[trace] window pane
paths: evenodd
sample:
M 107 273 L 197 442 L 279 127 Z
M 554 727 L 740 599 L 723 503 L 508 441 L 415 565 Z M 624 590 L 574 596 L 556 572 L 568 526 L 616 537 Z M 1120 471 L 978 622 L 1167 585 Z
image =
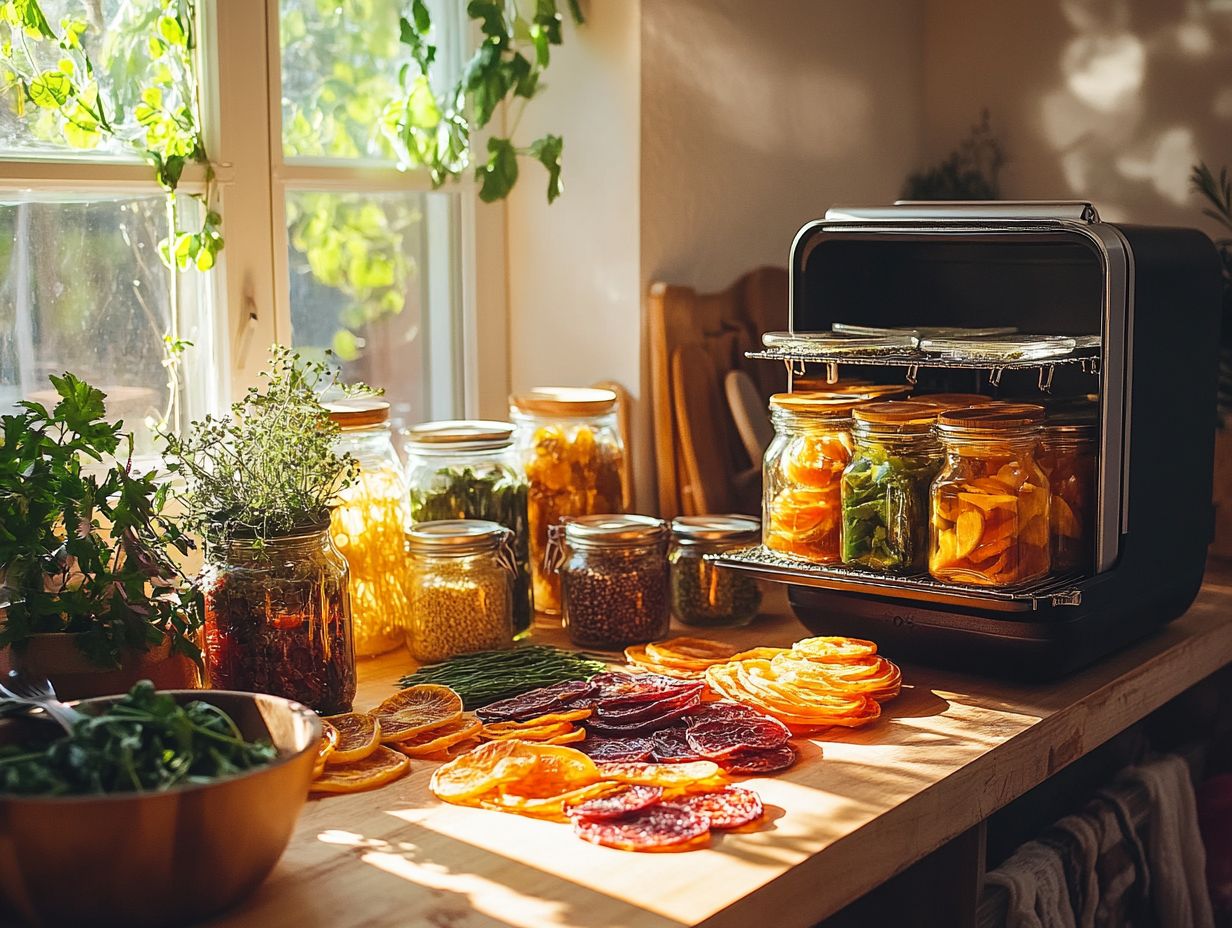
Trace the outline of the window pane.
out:
M 122 420 L 138 435 L 138 454 L 155 450 L 145 419 L 162 417 L 169 404 L 163 338 L 171 329 L 170 273 L 158 258 L 157 243 L 165 236 L 164 199 L 158 196 L 132 198 L 127 196 L 63 199 L 9 198 L 0 204 L 0 409 L 7 412 L 18 398 L 55 402 L 47 375 L 71 371 L 107 393 L 110 417 Z M 206 274 L 183 272 L 178 310 L 180 335 L 195 343 L 184 356 L 186 389 L 182 394 L 182 416 L 200 414 L 204 397 L 215 392 L 204 378 L 212 368 L 213 334 L 204 317 Z M 182 222 L 192 221 L 185 205 Z
M 395 426 L 457 413 L 455 382 L 458 335 L 455 322 L 452 260 L 450 256 L 452 194 L 407 192 L 368 194 L 292 191 L 287 196 L 292 344 L 315 354 L 332 347 L 342 364 L 344 378 L 385 388 Z
M 134 115 L 142 84 L 151 78 L 157 66 L 151 58 L 151 36 L 158 36 L 159 4 L 153 0 L 42 0 L 41 7 L 57 36 L 64 36 L 63 18 L 72 17 L 88 24 L 80 39 L 93 62 L 101 95 L 110 107 L 105 114 L 126 139 L 142 136 Z M 4 80 L 0 94 L 0 154 L 31 156 L 45 155 L 60 157 L 73 154 L 140 160 L 135 150 L 104 135 L 97 147 L 83 148 L 66 140 L 65 124 L 57 109 L 42 108 L 25 98 L 23 115 L 19 115 L 22 92 L 19 86 Z M 57 70 L 64 53 L 50 40 L 17 45 L 18 50 L 29 49 L 39 71 Z M 175 105 L 175 97 L 169 93 L 163 103 L 168 107 Z M 68 135 L 83 141 L 89 134 L 74 134 L 70 125 Z M 7 39 L 8 26 L 2 30 Z

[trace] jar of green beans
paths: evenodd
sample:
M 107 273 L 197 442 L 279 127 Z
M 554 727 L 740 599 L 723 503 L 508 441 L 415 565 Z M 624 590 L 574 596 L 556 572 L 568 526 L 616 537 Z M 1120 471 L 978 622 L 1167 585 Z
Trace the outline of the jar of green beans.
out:
M 528 635 L 534 614 L 532 595 L 529 530 L 527 516 L 527 481 L 514 450 L 514 425 L 502 421 L 450 420 L 423 423 L 407 430 L 405 447 L 412 524 L 443 520 L 471 519 L 492 521 L 510 529 L 515 571 L 513 598 L 513 620 L 516 637 Z
M 715 565 L 707 556 L 755 545 L 760 541 L 760 522 L 754 518 L 737 515 L 681 516 L 672 522 L 672 544 L 669 550 L 671 605 L 673 614 L 684 624 L 706 627 L 731 627 L 745 625 L 757 614 L 762 598 L 761 590 L 756 580 L 745 572 Z

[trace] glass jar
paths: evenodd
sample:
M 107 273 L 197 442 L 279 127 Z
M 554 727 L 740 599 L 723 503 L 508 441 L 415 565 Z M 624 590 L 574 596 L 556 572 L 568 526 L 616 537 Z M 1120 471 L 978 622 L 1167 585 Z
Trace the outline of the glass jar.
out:
M 360 399 L 325 404 L 332 420 L 341 428 L 334 450 L 339 454 L 350 453 L 360 465 L 357 480 L 340 494 L 338 506 L 332 511 L 331 530 L 333 540 L 349 564 L 354 643 L 357 656 L 366 657 L 390 651 L 403 643 L 409 612 L 409 599 L 406 583 L 404 531 L 410 517 L 404 471 L 392 444 L 389 421 L 389 403 L 380 400 Z
M 868 404 L 853 409 L 853 451 L 851 463 L 844 470 L 841 482 L 842 523 L 841 532 L 843 562 L 901 574 L 924 572 L 928 564 L 929 489 L 942 464 L 941 446 L 933 431 L 939 408 L 928 403 L 906 401 Z
M 747 572 L 719 566 L 705 557 L 757 544 L 761 527 L 755 518 L 736 515 L 678 517 L 671 523 L 672 538 L 669 550 L 671 609 L 677 620 L 689 625 L 707 627 L 730 627 L 746 625 L 757 614 L 762 598 L 762 592 L 756 580 Z
M 945 465 L 931 487 L 930 504 L 931 525 L 929 571 L 936 580 L 1001 588 L 1045 577 L 1050 570 L 1049 531 L 1050 485 L 1036 458 L 1044 412 L 1042 406 L 1026 404 L 1002 404 L 941 411 L 937 428 L 945 450 Z
M 840 558 L 840 478 L 851 457 L 851 412 L 857 402 L 849 399 L 810 393 L 782 393 L 771 396 L 770 409 L 775 435 L 763 458 L 763 544 L 770 550 L 820 564 L 837 562 Z
M 1061 423 L 1045 425 L 1038 458 L 1042 469 L 1048 477 L 1051 495 L 1050 512 L 1050 540 L 1053 571 L 1059 573 L 1089 571 L 1092 565 L 1094 540 L 1097 427 L 1093 422 Z
M 667 548 L 669 533 L 667 522 L 644 515 L 590 515 L 566 520 L 553 530 L 553 553 L 548 562 L 559 569 L 563 624 L 574 645 L 611 651 L 666 637 L 670 624 Z M 563 536 L 563 561 L 555 554 Z
M 503 526 L 486 520 L 445 520 L 418 524 L 407 530 L 408 549 L 411 556 L 410 581 L 413 609 L 406 644 L 414 658 L 421 663 L 436 663 L 464 653 L 507 648 L 513 643 L 512 609 L 515 567 L 511 548 L 512 532 Z
M 527 503 L 528 485 L 513 444 L 514 425 L 505 422 L 452 420 L 418 424 L 407 431 L 406 453 L 410 501 L 410 516 L 412 524 L 444 520 L 483 520 L 501 524 L 513 533 L 512 546 L 516 568 L 513 598 L 513 622 L 516 636 L 528 635 L 534 614 L 531 581 L 530 540 Z
M 574 388 L 541 388 L 511 397 L 511 416 L 518 429 L 516 438 L 519 457 L 528 480 L 528 519 L 535 609 L 555 615 L 561 611 L 559 577 L 544 568 L 550 527 L 566 517 L 623 512 L 628 504 L 622 482 L 624 450 L 615 414 L 616 394 L 609 390 Z
M 347 563 L 332 540 L 328 523 L 301 533 L 262 540 L 240 538 L 209 546 L 201 578 L 205 609 L 203 659 L 211 688 L 265 693 L 296 700 L 325 715 L 350 711 L 357 686 Z

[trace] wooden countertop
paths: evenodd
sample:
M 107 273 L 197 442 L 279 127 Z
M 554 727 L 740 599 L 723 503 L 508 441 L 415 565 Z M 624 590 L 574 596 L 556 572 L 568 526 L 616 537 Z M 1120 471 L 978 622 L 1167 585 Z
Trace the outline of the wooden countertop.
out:
M 272 876 L 244 905 L 209 923 L 216 928 L 397 928 L 421 924 L 449 928 L 488 926 L 745 926 L 758 923 L 787 927 L 814 924 L 985 818 L 1052 774 L 1232 660 L 1232 567 L 1209 569 L 1206 586 L 1189 612 L 1150 639 L 1064 681 L 1045 685 L 1009 684 L 917 667 L 904 666 L 904 689 L 876 725 L 798 742 L 803 760 L 780 776 L 749 780 L 771 811 L 772 823 L 762 831 L 719 836 L 707 850 L 675 854 L 636 854 L 594 846 L 575 838 L 568 826 L 440 803 L 426 788 L 435 763 L 415 760 L 409 777 L 375 792 L 309 801 L 290 845 Z M 745 646 L 787 644 L 807 634 L 778 598 L 769 600 L 774 611 L 744 629 L 714 634 Z M 357 708 L 369 708 L 393 691 L 393 683 L 412 665 L 402 652 L 362 663 Z M 542 628 L 536 640 L 561 642 L 560 629 Z

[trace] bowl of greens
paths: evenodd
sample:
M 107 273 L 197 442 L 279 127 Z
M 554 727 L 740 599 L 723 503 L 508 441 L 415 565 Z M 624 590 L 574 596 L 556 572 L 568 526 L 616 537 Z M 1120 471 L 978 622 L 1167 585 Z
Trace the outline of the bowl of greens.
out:
M 0 912 L 16 912 L 18 921 L 34 926 L 70 925 L 80 928 L 185 925 L 228 907 L 261 884 L 284 851 L 309 788 L 322 729 L 317 715 L 298 703 L 270 695 L 208 690 L 158 691 L 145 680 L 123 696 L 86 700 L 75 705 L 85 716 L 69 734 L 47 721 L 23 716 L 0 719 Z

